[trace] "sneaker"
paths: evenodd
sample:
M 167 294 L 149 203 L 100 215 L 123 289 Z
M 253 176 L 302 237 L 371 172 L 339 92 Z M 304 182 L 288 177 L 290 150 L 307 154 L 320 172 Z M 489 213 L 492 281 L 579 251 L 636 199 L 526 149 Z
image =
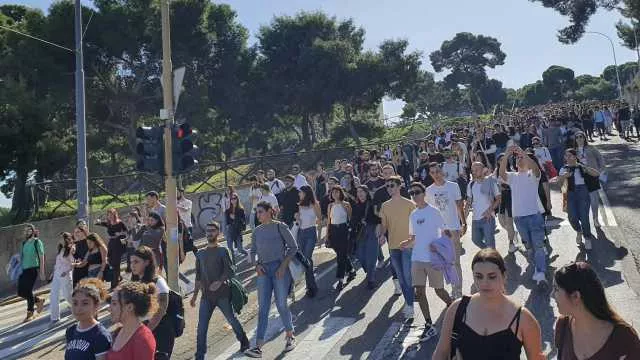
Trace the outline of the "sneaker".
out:
M 339 291 L 340 291 L 344 288 L 344 284 L 343 280 L 339 280 L 336 286 L 336 290 Z
M 590 238 L 591 237 L 585 237 L 584 241 L 584 245 L 586 250 L 592 250 L 592 242 Z
M 262 358 L 262 351 L 259 347 L 255 347 L 244 351 L 244 355 L 249 357 L 252 358 Z
M 577 245 L 581 245 L 582 243 L 582 233 L 578 232 L 576 236 L 576 243 Z
M 32 311 L 28 311 L 26 317 L 23 321 L 23 323 L 26 323 L 32 321 L 35 317 L 34 312 Z
M 541 285 L 541 283 L 545 283 L 547 282 L 545 273 L 543 272 L 537 272 L 539 271 L 535 272 L 532 278 L 537 284 L 537 285 Z
M 414 318 L 414 310 L 413 306 L 406 304 L 403 309 L 403 312 L 405 319 L 410 320 Z
M 296 342 L 295 337 L 287 337 L 286 343 L 285 347 L 284 352 L 289 352 L 296 348 Z
M 353 271 L 349 273 L 347 279 L 347 283 L 348 283 L 354 280 L 356 276 L 356 273 L 357 272 Z
M 512 254 L 518 251 L 519 248 L 518 247 L 515 243 L 511 243 L 509 246 L 509 253 Z
M 381 269 L 384 268 L 385 264 L 384 260 L 379 260 L 376 266 L 377 269 Z
M 45 303 L 44 299 L 38 299 L 35 304 L 36 306 L 36 311 L 39 315 L 44 309 L 44 303 Z
M 394 287 L 395 287 L 394 294 L 395 295 L 400 295 L 402 294 L 402 290 L 398 279 L 393 279 Z
M 437 336 L 437 329 L 430 324 L 426 324 L 425 327 L 424 331 L 422 333 L 419 338 L 419 342 L 425 342 L 436 336 Z

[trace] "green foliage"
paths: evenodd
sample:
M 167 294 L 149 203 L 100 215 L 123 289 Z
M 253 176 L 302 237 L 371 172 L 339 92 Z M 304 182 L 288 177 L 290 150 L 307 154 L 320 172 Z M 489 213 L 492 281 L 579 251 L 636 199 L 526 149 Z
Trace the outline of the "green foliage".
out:
M 566 92 L 573 87 L 573 83 L 575 78 L 575 74 L 573 70 L 568 68 L 556 65 L 553 65 L 543 72 L 542 77 L 544 86 L 547 88 L 552 100 L 557 101 L 561 100 Z

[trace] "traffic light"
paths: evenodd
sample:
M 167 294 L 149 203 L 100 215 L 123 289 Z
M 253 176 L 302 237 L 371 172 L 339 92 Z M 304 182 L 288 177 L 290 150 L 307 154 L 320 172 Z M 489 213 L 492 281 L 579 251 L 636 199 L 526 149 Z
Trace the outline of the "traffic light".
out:
M 181 174 L 190 171 L 196 167 L 198 163 L 196 158 L 197 146 L 195 146 L 192 140 L 192 136 L 195 132 L 188 123 L 178 124 L 173 126 L 172 133 L 172 140 L 173 154 L 172 161 L 174 174 Z
M 136 149 L 136 169 L 139 171 L 163 174 L 164 172 L 164 147 L 163 136 L 164 128 L 156 126 L 157 127 L 141 127 L 137 128 L 136 133 L 137 142 Z

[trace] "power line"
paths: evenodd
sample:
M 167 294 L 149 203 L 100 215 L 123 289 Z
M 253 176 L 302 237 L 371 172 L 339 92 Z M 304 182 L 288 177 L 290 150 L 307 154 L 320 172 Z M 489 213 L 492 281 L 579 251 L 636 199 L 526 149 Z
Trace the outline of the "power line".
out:
M 63 49 L 73 53 L 75 51 L 71 49 L 58 44 L 30 35 L 19 31 L 12 28 L 1 25 L 0 24 L 0 29 L 4 29 L 13 32 L 27 37 L 47 44 L 50 45 Z

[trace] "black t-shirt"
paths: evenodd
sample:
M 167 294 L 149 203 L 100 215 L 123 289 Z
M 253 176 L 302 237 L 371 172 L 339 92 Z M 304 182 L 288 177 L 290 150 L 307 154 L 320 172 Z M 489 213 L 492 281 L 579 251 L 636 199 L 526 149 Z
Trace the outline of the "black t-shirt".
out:
M 495 143 L 497 147 L 506 147 L 507 142 L 509 141 L 509 137 L 506 133 L 502 132 L 499 132 L 493 135 L 493 140 Z
M 370 191 L 374 191 L 384 185 L 385 185 L 385 181 L 383 178 L 379 177 L 376 178 L 368 180 L 366 184 Z
M 65 360 L 94 360 L 97 356 L 105 354 L 111 347 L 112 339 L 110 333 L 102 324 L 98 323 L 90 328 L 82 330 L 78 329 L 76 324 L 67 329 L 65 337 L 66 341 Z

